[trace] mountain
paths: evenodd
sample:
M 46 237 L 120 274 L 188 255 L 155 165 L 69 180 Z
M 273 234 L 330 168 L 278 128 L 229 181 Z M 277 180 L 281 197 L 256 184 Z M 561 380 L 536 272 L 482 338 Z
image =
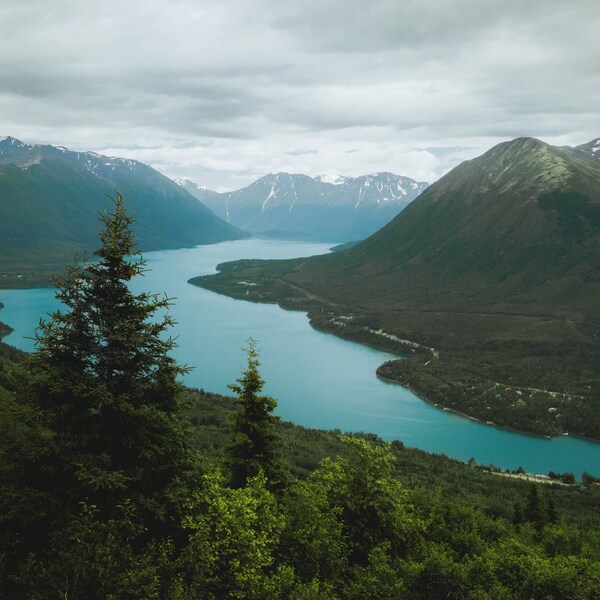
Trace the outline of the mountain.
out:
M 353 178 L 323 175 L 313 178 L 304 175 L 283 173 L 269 174 L 241 190 L 209 196 L 194 194 L 219 216 L 231 224 L 253 233 L 294 238 L 344 242 L 364 238 L 376 231 L 392 219 L 420 194 L 428 184 L 385 172 Z
M 495 147 L 478 159 L 464 162 L 430 188 L 400 216 L 379 232 L 347 252 L 335 257 L 319 259 L 303 268 L 304 273 L 318 272 L 325 264 L 328 278 L 337 272 L 341 278 L 352 277 L 344 286 L 344 293 L 362 299 L 362 285 L 379 294 L 394 288 L 390 304 L 397 307 L 403 298 L 407 302 L 416 298 L 427 306 L 462 304 L 467 291 L 478 305 L 516 303 L 520 305 L 535 302 L 536 306 L 572 308 L 575 303 L 585 309 L 596 305 L 596 298 L 590 298 L 588 286 L 600 282 L 599 243 L 600 213 L 600 164 L 595 158 L 570 148 L 555 148 L 532 138 L 522 138 Z
M 551 146 L 533 138 L 521 138 L 497 145 L 480 157 L 463 163 L 431 186 L 384 228 L 348 250 L 329 255 L 291 261 L 246 262 L 223 266 L 221 275 L 198 281 L 200 285 L 246 299 L 277 301 L 289 307 L 308 309 L 315 325 L 350 338 L 381 346 L 423 351 L 423 363 L 403 361 L 381 371 L 384 376 L 408 384 L 434 402 L 488 420 L 538 432 L 577 431 L 600 439 L 600 375 L 596 369 L 600 358 L 600 162 L 597 158 L 597 140 L 576 148 Z M 520 388 L 520 403 L 506 391 Z M 256 283 L 250 293 L 236 282 Z
M 202 202 L 206 197 L 217 194 L 217 192 L 208 188 L 199 185 L 188 178 L 175 178 L 175 183 L 186 190 Z
M 341 185 L 349 181 L 351 178 L 339 175 L 333 174 L 321 174 L 314 177 L 315 181 L 316 180 L 323 183 L 327 183 L 335 185 Z
M 0 259 L 4 270 L 16 261 L 23 264 L 60 262 L 71 259 L 76 250 L 95 248 L 98 212 L 109 207 L 105 195 L 118 190 L 128 199 L 128 210 L 136 219 L 133 229 L 142 250 L 174 248 L 241 238 L 247 235 L 220 219 L 182 188 L 147 165 L 133 160 L 106 157 L 92 152 L 76 152 L 48 145 L 29 145 L 8 136 L 0 141 Z
M 576 149 L 592 155 L 600 159 L 600 138 L 596 138 L 596 139 L 584 144 L 577 146 Z

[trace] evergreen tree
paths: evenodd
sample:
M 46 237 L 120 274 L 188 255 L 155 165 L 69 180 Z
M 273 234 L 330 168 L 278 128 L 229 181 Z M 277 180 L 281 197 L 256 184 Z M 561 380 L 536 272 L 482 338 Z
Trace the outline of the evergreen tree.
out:
M 238 408 L 234 416 L 234 441 L 228 449 L 228 460 L 231 473 L 231 485 L 235 488 L 244 487 L 249 479 L 263 472 L 267 480 L 267 484 L 270 489 L 279 489 L 283 486 L 285 478 L 279 452 L 280 442 L 273 425 L 280 419 L 272 414 L 276 406 L 276 399 L 260 394 L 265 382 L 258 371 L 259 363 L 255 340 L 250 339 L 246 352 L 248 356 L 247 368 L 237 383 L 229 386 L 237 395 L 236 402 Z
M 548 523 L 553 524 L 557 524 L 559 520 L 554 501 L 552 497 L 549 497 L 547 503 L 547 517 Z
M 512 523 L 517 526 L 518 526 L 524 521 L 523 506 L 521 502 L 515 501 L 513 505 L 513 516 Z
M 533 524 L 539 532 L 548 521 L 548 517 L 545 504 L 536 484 L 531 484 L 529 491 L 527 495 L 524 510 L 524 518 Z
M 168 355 L 174 345 L 173 339 L 164 335 L 173 322 L 169 314 L 157 315 L 169 307 L 170 299 L 148 293 L 132 294 L 128 284 L 134 277 L 143 273 L 144 265 L 131 231 L 132 218 L 126 214 L 122 197 L 117 193 L 113 212 L 102 214 L 101 248 L 93 253 L 98 261 L 78 263 L 68 269 L 66 276 L 57 282 L 57 297 L 67 309 L 53 313 L 49 321 L 41 323 L 36 336 L 37 349 L 32 360 L 34 371 L 41 375 L 35 397 L 54 419 L 57 434 L 63 441 L 61 452 L 70 457 L 74 477 L 95 502 L 101 500 L 103 491 L 113 500 L 130 497 L 137 492 L 146 495 L 163 490 L 176 473 L 175 465 L 181 457 L 181 436 L 177 435 L 176 415 L 180 386 L 176 377 L 186 371 Z
M 21 483 L 16 477 L 10 490 L 13 498 L 36 499 L 35 511 L 22 516 L 17 508 L 4 523 L 8 532 L 12 522 L 28 524 L 13 541 L 10 564 L 6 563 L 9 579 L 48 589 L 64 590 L 65 597 L 92 597 L 100 584 L 96 576 L 102 577 L 103 590 L 115 583 L 106 575 L 92 574 L 97 566 L 85 558 L 92 551 L 106 551 L 112 574 L 131 582 L 144 548 L 158 548 L 155 543 L 176 531 L 180 524 L 175 501 L 170 500 L 169 489 L 189 468 L 190 457 L 177 416 L 180 385 L 176 378 L 186 370 L 168 356 L 175 343 L 165 333 L 173 321 L 166 313 L 170 299 L 147 293 L 133 294 L 129 287 L 130 280 L 144 272 L 144 262 L 137 250 L 131 230 L 132 218 L 126 214 L 121 194 L 115 195 L 113 211 L 102 215 L 101 245 L 92 261 L 76 261 L 58 281 L 56 296 L 64 306 L 41 324 L 36 336 L 36 349 L 28 364 L 32 382 L 18 393 L 21 414 L 28 414 L 30 447 L 20 444 L 12 460 L 26 464 L 27 482 Z M 131 549 L 129 565 L 117 558 L 114 549 L 126 546 Z M 33 597 L 17 585 L 14 597 Z M 35 456 L 30 450 L 35 441 Z M 38 440 L 47 439 L 44 447 Z

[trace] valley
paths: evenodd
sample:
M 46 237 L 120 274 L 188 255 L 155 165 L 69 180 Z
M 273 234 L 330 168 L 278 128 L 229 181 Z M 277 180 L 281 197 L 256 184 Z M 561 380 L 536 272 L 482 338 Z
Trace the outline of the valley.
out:
M 600 137 L 600 14 L 593 2 L 294 2 L 28 2 L 5 0 L 1 3 L 0 188 L 0 600 L 600 600 Z
M 7 169 L 0 193 L 10 194 L 11 177 L 21 177 L 26 187 L 40 176 L 62 191 L 90 179 L 95 187 L 110 183 L 131 187 L 133 211 L 143 208 L 135 199 L 145 198 L 139 234 L 147 248 L 186 246 L 195 238 L 184 235 L 183 222 L 207 243 L 249 234 L 219 219 L 190 195 L 203 200 L 226 220 L 277 238 L 287 227 L 274 214 L 298 217 L 297 210 L 306 210 L 313 223 L 299 236 L 322 237 L 328 232 L 333 243 L 349 236 L 336 236 L 330 221 L 344 222 L 340 215 L 325 217 L 314 206 L 335 211 L 344 207 L 377 206 L 391 198 L 388 209 L 405 211 L 367 240 L 343 245 L 329 256 L 274 261 L 245 258 L 233 264 L 218 264 L 219 275 L 191 278 L 191 283 L 237 298 L 306 311 L 314 328 L 411 359 L 388 359 L 376 368 L 378 377 L 404 385 L 429 403 L 487 423 L 547 436 L 571 434 L 600 439 L 600 431 L 597 303 L 599 288 L 598 230 L 600 217 L 596 196 L 600 178 L 597 140 L 576 148 L 556 148 L 526 137 L 494 147 L 481 158 L 463 163 L 431 187 L 386 172 L 357 178 L 312 178 L 281 173 L 265 177 L 240 191 L 221 195 L 183 179 L 173 182 L 142 163 L 48 146 L 31 146 L 9 137 L 0 141 L 0 168 Z M 10 234 L 0 265 L 0 290 L 51 286 L 51 276 L 60 271 L 68 253 L 88 245 L 81 232 L 91 228 L 89 206 L 55 206 L 52 217 L 42 211 L 38 197 L 27 192 L 34 220 L 17 212 L 4 224 Z M 170 199 L 168 218 L 164 218 L 159 205 Z M 275 219 L 258 226 L 256 207 L 260 205 L 261 219 Z M 43 221 L 46 232 L 41 236 L 35 228 Z M 192 222 L 200 217 L 204 233 Z M 313 227 L 320 220 L 321 234 Z M 369 218 L 357 219 L 365 226 Z

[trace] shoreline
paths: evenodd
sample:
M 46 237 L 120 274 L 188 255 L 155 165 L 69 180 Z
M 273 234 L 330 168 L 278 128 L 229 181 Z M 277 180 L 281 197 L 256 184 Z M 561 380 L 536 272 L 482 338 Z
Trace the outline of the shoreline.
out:
M 578 438 L 583 440 L 600 444 L 600 440 L 576 434 L 565 433 L 552 436 L 545 434 L 540 434 L 517 429 L 513 427 L 502 425 L 489 421 L 484 421 L 457 410 L 433 402 L 418 393 L 409 385 L 405 385 L 397 381 L 382 376 L 376 373 L 377 378 L 387 383 L 394 384 L 409 390 L 422 401 L 433 407 L 471 421 L 479 423 L 486 426 L 493 427 L 503 430 L 509 431 L 521 435 L 525 435 L 537 438 L 551 440 L 557 440 L 567 436 Z
M 475 422 L 490 426 L 499 427 L 503 429 L 511 429 L 494 424 L 496 423 L 482 421 L 482 420 L 452 408 L 446 407 L 432 401 L 416 392 L 410 385 L 405 385 L 395 380 L 383 376 L 376 373 L 376 377 L 384 382 L 400 386 L 401 387 L 407 389 L 413 393 L 417 398 L 433 407 L 441 410 L 444 412 L 448 412 L 469 420 Z M 525 433 L 520 431 L 514 430 L 518 433 Z
M 291 306 L 286 304 L 284 300 L 274 298 L 267 300 L 249 299 L 222 291 L 218 291 L 208 286 L 201 285 L 200 282 L 219 273 L 219 271 L 213 275 L 190 278 L 188 283 L 220 295 L 224 295 L 232 299 L 261 304 L 276 304 L 280 309 L 295 312 L 301 312 L 305 314 L 311 327 L 317 331 L 335 336 L 336 338 L 370 348 L 379 352 L 387 353 L 401 359 L 409 359 L 412 355 L 407 355 L 398 350 L 357 339 L 351 335 L 342 335 L 333 328 L 328 328 L 314 322 L 311 313 L 316 307 L 308 308 L 297 305 Z M 500 425 L 496 423 L 484 421 L 457 410 L 433 402 L 417 393 L 410 385 L 406 385 L 394 380 L 380 376 L 376 370 L 375 375 L 379 379 L 388 383 L 398 385 L 407 389 L 422 401 L 445 412 L 449 412 L 467 420 L 515 433 L 541 439 L 557 440 L 567 436 L 598 444 L 600 444 L 600 439 L 593 438 L 575 433 L 567 432 L 552 435 L 533 432 L 506 425 Z M 331 310 L 332 306 L 321 305 L 321 309 Z M 434 349 L 414 343 L 418 346 L 432 351 Z
M 397 385 L 408 390 L 422 401 L 444 412 L 448 412 L 467 420 L 514 433 L 542 439 L 555 440 L 568 436 L 595 443 L 600 444 L 600 439 L 591 438 L 583 435 L 567 432 L 551 435 L 532 432 L 505 425 L 501 425 L 490 421 L 488 422 L 458 410 L 433 402 L 426 397 L 416 392 L 411 386 L 383 376 L 378 373 L 379 366 L 374 375 L 379 379 L 387 383 Z M 400 359 L 411 359 L 413 356 L 404 354 L 398 351 L 393 351 L 371 344 L 353 339 L 349 336 L 342 336 L 337 334 L 334 330 L 318 327 L 314 324 L 307 310 L 297 309 L 298 312 L 305 312 L 309 321 L 309 325 L 318 331 L 333 335 L 340 339 L 365 346 L 380 352 L 384 352 L 395 355 Z M 284 310 L 296 310 L 283 307 L 278 301 L 274 303 Z M 418 346 L 426 348 L 417 343 L 414 343 Z M 434 349 L 428 348 L 427 349 L 434 352 Z

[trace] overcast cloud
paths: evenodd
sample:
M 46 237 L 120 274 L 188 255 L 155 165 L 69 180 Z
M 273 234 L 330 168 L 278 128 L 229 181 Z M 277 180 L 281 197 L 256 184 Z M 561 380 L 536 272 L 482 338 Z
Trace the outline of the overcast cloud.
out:
M 0 135 L 11 135 L 30 143 L 47 143 L 143 160 L 169 176 L 185 176 L 214 189 L 238 188 L 269 172 L 336 173 L 350 176 L 386 170 L 431 182 L 465 158 L 473 157 L 500 141 L 529 134 L 555 144 L 579 144 L 600 136 L 600 12 L 596 0 L 453 0 L 297 0 L 291 3 L 279 0 L 142 0 L 90 2 L 85 0 L 1 0 L 0 13 Z

